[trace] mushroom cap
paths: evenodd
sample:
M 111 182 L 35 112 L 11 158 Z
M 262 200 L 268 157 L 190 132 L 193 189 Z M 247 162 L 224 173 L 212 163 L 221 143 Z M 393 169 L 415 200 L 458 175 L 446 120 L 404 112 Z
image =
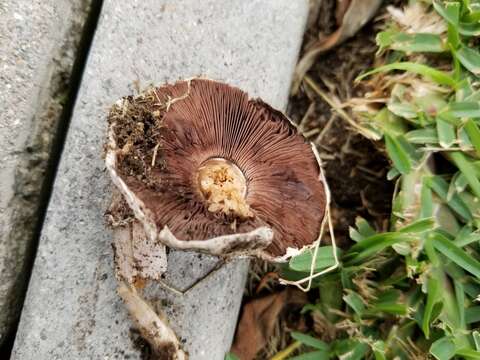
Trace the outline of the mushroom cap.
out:
M 109 115 L 109 141 L 106 153 L 115 157 L 110 166 L 112 175 L 119 178 L 116 183 L 126 198 L 134 198 L 141 203 L 142 216 L 147 216 L 154 229 L 163 229 L 166 225 L 173 236 L 184 241 L 205 240 L 226 235 L 249 233 L 261 227 L 269 227 L 273 232 L 273 239 L 259 255 L 269 259 L 284 257 L 288 248 L 300 249 L 315 242 L 318 238 L 326 209 L 326 189 L 318 160 L 310 143 L 305 140 L 285 115 L 258 99 L 251 99 L 242 90 L 222 83 L 204 79 L 194 79 L 150 89 L 135 97 L 129 96 L 113 105 Z

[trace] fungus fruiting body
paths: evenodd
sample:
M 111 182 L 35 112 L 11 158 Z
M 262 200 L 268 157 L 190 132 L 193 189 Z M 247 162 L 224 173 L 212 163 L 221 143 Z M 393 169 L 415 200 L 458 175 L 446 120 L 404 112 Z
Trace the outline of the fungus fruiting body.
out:
M 114 227 L 114 245 L 116 273 L 119 283 L 119 292 L 143 337 L 152 345 L 153 351 L 165 358 L 178 360 L 189 358 L 163 316 L 157 315 L 138 292 L 145 279 L 158 280 L 167 267 L 165 247 L 201 251 L 225 257 L 237 255 L 255 255 L 270 260 L 282 260 L 317 241 L 322 228 L 327 205 L 326 188 L 315 148 L 298 133 L 296 127 L 281 113 L 260 100 L 249 99 L 245 92 L 225 84 L 205 79 L 195 79 L 150 89 L 134 97 L 130 96 L 118 101 L 110 110 L 106 163 L 116 190 L 110 211 L 111 222 Z
M 284 258 L 288 248 L 300 249 L 315 242 L 318 238 L 326 206 L 325 185 L 320 175 L 320 166 L 311 146 L 283 114 L 258 99 L 251 99 L 240 89 L 218 82 L 202 79 L 195 79 L 151 89 L 135 97 L 125 97 L 112 108 L 109 117 L 109 143 L 107 147 L 107 165 L 115 182 L 140 222 L 144 224 L 147 235 L 171 246 L 187 242 L 195 249 L 199 243 L 216 239 L 218 245 L 198 246 L 199 250 L 225 255 L 231 252 L 250 252 L 271 260 Z M 174 243 L 162 238 L 162 229 L 167 230 Z M 257 246 L 250 240 L 259 237 Z M 235 241 L 228 247 L 223 241 Z M 189 248 L 188 244 L 183 244 L 181 248 Z

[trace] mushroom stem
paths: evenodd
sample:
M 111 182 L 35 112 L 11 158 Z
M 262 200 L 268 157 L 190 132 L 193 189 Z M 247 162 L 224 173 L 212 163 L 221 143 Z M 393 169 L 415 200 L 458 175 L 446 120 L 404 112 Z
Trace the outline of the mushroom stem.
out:
M 188 356 L 181 348 L 178 340 L 174 332 L 165 321 L 161 319 L 155 311 L 148 305 L 146 301 L 139 296 L 135 288 L 128 286 L 122 281 L 118 288 L 118 293 L 123 300 L 130 314 L 134 320 L 143 338 L 147 340 L 151 346 L 154 353 L 162 359 L 169 360 L 187 360 Z
M 256 250 L 260 250 L 269 246 L 273 239 L 273 231 L 267 227 L 260 227 L 247 233 L 243 233 L 220 236 L 206 240 L 194 240 L 184 241 L 176 238 L 166 225 L 158 235 L 159 241 L 169 247 L 184 250 L 192 250 L 206 252 L 213 255 L 235 254 L 240 255 L 250 255 Z

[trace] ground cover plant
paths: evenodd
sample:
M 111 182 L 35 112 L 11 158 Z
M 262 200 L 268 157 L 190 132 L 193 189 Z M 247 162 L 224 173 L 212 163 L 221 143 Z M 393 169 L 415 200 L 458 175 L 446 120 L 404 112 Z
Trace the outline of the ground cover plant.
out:
M 332 216 L 340 247 L 338 251 L 339 265 L 335 270 L 314 279 L 299 313 L 304 322 L 300 327 L 297 323 L 269 355 L 275 360 L 286 359 L 304 360 L 311 359 L 480 359 L 480 230 L 480 41 L 480 2 L 469 0 L 452 1 L 407 1 L 385 4 L 375 22 L 356 36 L 367 40 L 354 39 L 339 50 L 335 58 L 340 65 L 357 56 L 361 69 L 353 67 L 345 82 L 333 83 L 338 73 L 332 75 L 325 66 L 328 56 L 314 64 L 302 78 L 303 94 L 292 97 L 306 110 L 299 117 L 291 107 L 290 113 L 303 129 L 307 137 L 316 139 L 333 193 Z M 329 172 L 328 146 L 322 149 L 326 126 L 330 127 L 330 138 L 340 133 L 338 122 L 348 129 L 347 159 L 341 159 L 346 166 L 360 152 L 369 153 L 349 168 L 361 169 L 353 173 L 352 178 L 370 175 L 373 191 L 350 195 L 361 199 L 361 206 L 354 201 L 341 205 L 341 191 L 335 183 L 334 170 Z M 291 259 L 280 271 L 280 277 L 293 280 L 308 276 L 313 261 L 315 273 L 333 265 L 331 238 L 327 237 L 315 257 L 313 249 Z M 317 114 L 326 108 L 334 120 L 322 122 Z M 306 105 L 313 98 L 321 99 L 320 104 Z M 375 34 L 374 45 L 369 39 L 368 32 Z M 353 85 L 351 90 L 342 88 L 342 84 Z M 352 207 L 355 212 L 355 225 L 352 224 Z M 391 207 L 381 199 L 387 197 Z M 382 153 L 389 162 L 382 162 Z M 265 352 L 257 358 L 268 357 Z

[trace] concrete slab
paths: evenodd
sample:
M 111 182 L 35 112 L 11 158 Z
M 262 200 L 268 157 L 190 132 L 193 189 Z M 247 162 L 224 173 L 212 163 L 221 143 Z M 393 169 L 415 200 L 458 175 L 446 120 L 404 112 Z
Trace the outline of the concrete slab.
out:
M 89 6 L 90 0 L 39 0 L 33 1 L 7 0 L 0 3 L 0 105 L 2 111 L 0 117 L 0 334 L 0 347 L 12 325 L 17 321 L 26 285 L 25 261 L 31 251 L 33 234 L 38 218 L 39 200 L 48 158 L 63 107 L 69 80 Z
M 106 111 L 115 100 L 134 91 L 137 85 L 159 84 L 181 78 L 203 75 L 236 85 L 280 108 L 286 105 L 291 78 L 301 41 L 308 8 L 307 0 L 231 0 L 227 3 L 222 0 L 139 0 L 124 2 L 108 0 L 104 4 L 79 94 L 43 230 L 39 249 L 13 353 L 13 359 L 140 359 L 141 354 L 132 338 L 131 322 L 115 292 L 110 232 L 106 230 L 102 216 L 109 203 L 110 185 L 100 156 L 105 135 Z M 150 284 L 147 290 L 149 302 L 163 305 L 192 359 L 221 360 L 230 346 L 241 300 L 247 267 L 246 261 L 232 262 L 215 271 L 218 259 L 190 253 L 170 252 L 169 267 L 165 282 L 174 289 L 166 290 L 157 284 Z

